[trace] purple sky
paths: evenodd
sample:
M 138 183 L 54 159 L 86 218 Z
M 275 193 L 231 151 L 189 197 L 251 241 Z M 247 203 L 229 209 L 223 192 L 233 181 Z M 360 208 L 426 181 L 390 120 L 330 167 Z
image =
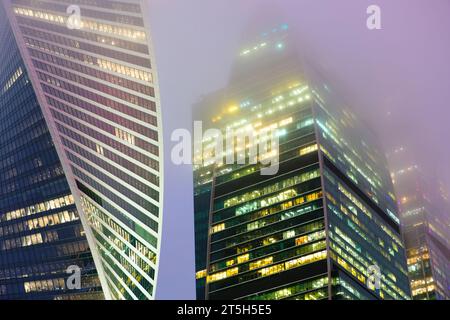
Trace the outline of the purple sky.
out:
M 305 54 L 311 56 L 328 71 L 329 80 L 351 105 L 366 117 L 373 127 L 385 141 L 399 140 L 414 149 L 418 161 L 429 174 L 435 174 L 450 186 L 450 145 L 448 141 L 450 137 L 450 36 L 450 0 L 341 0 L 213 0 L 150 0 L 152 31 L 160 80 L 165 136 L 166 161 L 164 229 L 157 299 L 191 299 L 195 298 L 192 191 L 192 178 L 191 167 L 174 167 L 170 161 L 171 142 L 170 135 L 175 128 L 191 128 L 191 107 L 200 97 L 226 85 L 231 63 L 239 49 L 242 32 L 251 21 L 273 5 L 286 15 L 286 19 L 298 33 L 298 42 Z M 372 4 L 380 5 L 382 12 L 382 30 L 369 31 L 366 27 L 366 8 Z

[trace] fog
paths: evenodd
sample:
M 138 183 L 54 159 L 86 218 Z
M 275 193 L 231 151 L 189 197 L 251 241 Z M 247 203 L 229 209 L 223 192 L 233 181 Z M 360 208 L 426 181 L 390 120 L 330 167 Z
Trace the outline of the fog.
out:
M 327 0 L 150 0 L 151 25 L 160 85 L 165 137 L 165 198 L 162 251 L 157 299 L 195 299 L 194 267 L 192 169 L 188 166 L 174 166 L 169 159 L 173 144 L 170 140 L 171 131 L 178 128 L 191 128 L 192 105 L 204 95 L 226 86 L 232 62 L 242 45 L 243 32 L 254 22 L 277 10 L 296 33 L 297 44 L 304 55 L 310 57 L 325 69 L 329 82 L 370 125 L 386 146 L 402 145 L 413 150 L 416 161 L 428 175 L 441 179 L 449 190 L 450 182 L 450 134 L 448 102 L 450 98 L 450 36 L 450 2 L 446 0 L 425 1 L 421 0 L 347 0 L 343 1 Z M 374 3 L 381 7 L 382 30 L 369 30 L 366 26 L 366 8 Z

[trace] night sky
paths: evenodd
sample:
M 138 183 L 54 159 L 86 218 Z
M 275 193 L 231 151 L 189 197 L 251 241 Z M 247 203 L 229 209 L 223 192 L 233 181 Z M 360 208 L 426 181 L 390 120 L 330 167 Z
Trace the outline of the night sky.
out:
M 402 145 L 413 150 L 417 162 L 428 175 L 437 177 L 450 186 L 450 103 L 450 0 L 342 0 L 151 0 L 150 4 L 152 32 L 160 83 L 165 137 L 165 204 L 162 251 L 157 299 L 195 299 L 194 269 L 192 168 L 188 166 L 174 166 L 170 160 L 170 151 L 174 144 L 170 140 L 171 131 L 178 128 L 191 128 L 192 105 L 204 95 L 226 86 L 232 62 L 242 46 L 243 31 L 260 18 L 273 11 L 279 11 L 287 22 L 296 33 L 297 45 L 305 56 L 311 57 L 326 70 L 329 82 L 378 134 L 384 145 Z M 374 3 L 381 7 L 382 30 L 368 30 L 366 26 L 366 7 Z

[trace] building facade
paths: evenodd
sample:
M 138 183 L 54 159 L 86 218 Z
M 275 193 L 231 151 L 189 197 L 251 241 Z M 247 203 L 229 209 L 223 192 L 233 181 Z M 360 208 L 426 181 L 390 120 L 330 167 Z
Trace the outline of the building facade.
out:
M 150 299 L 154 297 L 157 277 L 161 236 L 163 178 L 161 112 L 157 77 L 150 35 L 148 29 L 147 2 L 138 0 L 115 1 L 105 0 L 60 0 L 56 1 L 40 0 L 10 0 L 2 2 L 5 8 L 27 72 L 57 152 L 84 229 L 106 299 Z
M 0 300 L 9 299 L 102 299 L 103 295 L 95 266 L 72 195 L 50 134 L 10 27 L 4 9 L 0 6 L 0 87 L 0 243 Z M 67 287 L 71 265 L 81 268 L 81 288 L 75 289 Z
M 283 24 L 263 32 L 244 48 L 237 58 L 228 87 L 205 98 L 196 108 L 195 120 L 202 120 L 205 128 L 216 128 L 224 132 L 228 130 L 259 132 L 274 129 L 278 138 L 278 149 L 269 152 L 272 156 L 276 154 L 279 160 L 278 172 L 274 175 L 261 175 L 262 164 L 222 164 L 214 158 L 217 154 L 210 135 L 204 137 L 202 148 L 194 149 L 194 186 L 197 298 L 202 299 L 245 299 L 254 300 L 291 299 L 308 300 L 331 299 L 410 299 L 410 290 L 407 275 L 405 251 L 400 233 L 396 202 L 385 158 L 379 148 L 376 140 L 363 124 L 332 90 L 318 71 L 300 59 L 291 37 L 288 24 Z M 256 140 L 246 139 L 243 148 L 236 150 L 237 142 L 231 149 L 236 152 L 245 152 L 247 161 L 251 156 L 249 151 Z M 260 152 L 258 158 L 263 159 L 268 155 Z
M 427 180 L 419 165 L 414 161 L 415 157 L 410 149 L 402 146 L 394 149 L 388 156 L 389 163 L 392 170 L 392 177 L 399 204 L 401 224 L 403 228 L 412 295 L 414 300 L 450 300 L 450 242 L 449 238 L 450 232 L 449 226 L 450 222 L 449 215 L 450 211 L 447 196 L 443 193 L 437 179 L 433 179 L 433 182 Z

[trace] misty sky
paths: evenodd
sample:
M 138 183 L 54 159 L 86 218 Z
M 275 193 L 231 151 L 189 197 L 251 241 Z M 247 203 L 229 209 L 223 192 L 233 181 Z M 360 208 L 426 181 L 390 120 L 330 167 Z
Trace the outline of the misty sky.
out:
M 195 299 L 194 266 L 192 176 L 191 168 L 187 166 L 176 167 L 170 163 L 171 140 L 170 135 L 175 128 L 191 128 L 191 107 L 201 96 L 226 86 L 231 65 L 238 51 L 246 43 L 239 43 L 243 32 L 253 20 L 276 7 L 285 15 L 285 19 L 297 33 L 298 46 L 326 70 L 329 82 L 370 124 L 384 142 L 398 141 L 414 150 L 417 160 L 428 174 L 436 175 L 450 186 L 450 113 L 449 109 L 450 93 L 450 0 L 341 0 L 150 0 L 151 24 L 160 83 L 165 137 L 165 204 L 162 251 L 157 299 Z M 369 31 L 366 26 L 366 8 L 372 4 L 380 5 L 382 12 L 382 30 Z

